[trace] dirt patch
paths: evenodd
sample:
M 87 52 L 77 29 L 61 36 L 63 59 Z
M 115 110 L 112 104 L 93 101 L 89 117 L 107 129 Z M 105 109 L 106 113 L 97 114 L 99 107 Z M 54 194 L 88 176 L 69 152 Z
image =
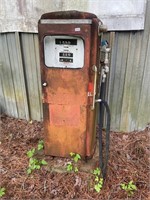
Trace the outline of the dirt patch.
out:
M 144 200 L 149 199 L 150 192 L 149 188 L 150 148 L 150 131 L 148 128 L 145 130 L 140 132 L 120 133 L 111 132 L 110 158 L 109 160 L 107 178 L 100 193 L 97 193 L 94 189 L 93 175 L 88 171 L 80 170 L 80 166 L 84 163 L 84 167 L 86 164 L 83 160 L 79 164 L 79 173 L 67 173 L 65 170 L 65 166 L 68 161 L 66 158 L 56 158 L 49 156 L 44 156 L 43 152 L 41 155 L 48 163 L 48 165 L 43 167 L 39 170 L 34 171 L 29 177 L 26 172 L 28 165 L 27 151 L 34 147 L 36 147 L 39 140 L 43 138 L 43 127 L 42 123 L 34 121 L 33 123 L 30 123 L 25 120 L 19 120 L 3 115 L 2 114 L 0 124 L 0 187 L 6 187 L 6 194 L 1 199 L 44 199 L 42 200 L 51 199 L 112 199 L 124 199 L 128 198 L 127 193 L 120 188 L 120 184 L 126 182 L 133 180 L 138 189 L 130 199 L 140 199 Z M 54 166 L 56 166 L 58 169 L 54 171 Z M 99 158 L 95 157 L 97 162 Z

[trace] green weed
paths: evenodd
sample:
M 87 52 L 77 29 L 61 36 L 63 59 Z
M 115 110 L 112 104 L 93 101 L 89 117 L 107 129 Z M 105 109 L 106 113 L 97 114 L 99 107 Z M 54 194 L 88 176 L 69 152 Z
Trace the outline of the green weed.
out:
M 40 160 L 36 158 L 35 157 L 35 152 L 38 151 L 42 150 L 44 148 L 44 144 L 43 140 L 40 140 L 38 143 L 37 149 L 34 148 L 30 150 L 27 152 L 27 156 L 29 159 L 29 164 L 27 169 L 27 173 L 28 175 L 31 174 L 34 170 L 38 170 L 42 167 L 40 166 L 47 165 L 47 163 L 44 159 Z
M 92 174 L 95 176 L 94 181 L 94 187 L 95 191 L 99 193 L 101 190 L 103 186 L 103 178 L 101 178 L 101 172 L 100 168 L 95 168 L 97 169 L 93 170 Z
M 38 143 L 38 147 L 37 148 L 39 151 L 43 149 L 44 149 L 44 141 L 42 140 L 41 139 Z
M 34 156 L 35 152 L 35 148 L 32 149 L 27 152 L 27 157 L 30 158 Z
M 4 196 L 6 191 L 7 190 L 3 187 L 0 187 L 0 198 Z
M 121 189 L 125 190 L 127 192 L 128 196 L 132 196 L 137 189 L 136 185 L 132 182 L 134 181 L 130 181 L 130 182 L 126 184 L 127 183 L 123 183 L 119 186 L 121 186 Z
M 70 171 L 78 172 L 79 171 L 77 165 L 78 162 L 81 158 L 82 157 L 78 154 L 71 152 L 70 154 L 72 161 L 68 163 L 66 169 L 68 170 L 66 171 L 72 172 Z

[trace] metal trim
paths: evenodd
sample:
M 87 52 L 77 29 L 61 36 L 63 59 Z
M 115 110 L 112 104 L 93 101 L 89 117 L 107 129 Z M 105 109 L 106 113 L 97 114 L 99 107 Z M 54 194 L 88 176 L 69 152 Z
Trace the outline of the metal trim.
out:
M 40 22 L 42 24 L 92 24 L 92 20 L 90 19 L 41 19 Z
M 92 68 L 92 69 L 94 72 L 94 83 L 93 96 L 93 102 L 91 108 L 91 110 L 94 110 L 95 108 L 95 101 L 96 93 L 96 89 L 97 75 L 97 68 L 94 64 Z

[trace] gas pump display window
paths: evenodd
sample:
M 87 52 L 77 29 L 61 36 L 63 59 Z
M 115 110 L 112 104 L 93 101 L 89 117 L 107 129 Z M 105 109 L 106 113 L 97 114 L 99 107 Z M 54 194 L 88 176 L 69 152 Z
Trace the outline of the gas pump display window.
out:
M 77 45 L 77 39 L 55 39 L 55 43 L 58 44 L 59 44 L 66 45 L 64 44 L 69 45 Z
M 56 36 L 45 36 L 44 39 L 44 58 L 45 64 L 47 67 L 60 68 L 82 68 L 84 65 L 84 42 L 82 38 L 74 36 L 58 36 L 54 35 Z

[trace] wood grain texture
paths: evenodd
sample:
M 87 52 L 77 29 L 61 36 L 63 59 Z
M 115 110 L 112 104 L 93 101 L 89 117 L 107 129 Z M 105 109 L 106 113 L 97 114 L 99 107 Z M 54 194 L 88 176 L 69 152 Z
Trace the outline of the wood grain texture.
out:
M 144 31 L 120 32 L 116 32 L 104 34 L 103 38 L 109 40 L 112 49 L 111 52 L 111 62 L 109 80 L 107 95 L 106 96 L 110 105 L 112 118 L 111 129 L 118 131 L 130 131 L 144 129 L 150 121 L 150 65 L 150 0 L 148 0 L 146 12 L 145 27 Z M 41 86 L 38 39 L 37 34 L 29 33 L 31 34 L 23 33 L 5 33 L 0 35 L 0 109 L 10 115 L 15 117 L 29 119 L 41 120 L 43 117 L 41 103 Z

